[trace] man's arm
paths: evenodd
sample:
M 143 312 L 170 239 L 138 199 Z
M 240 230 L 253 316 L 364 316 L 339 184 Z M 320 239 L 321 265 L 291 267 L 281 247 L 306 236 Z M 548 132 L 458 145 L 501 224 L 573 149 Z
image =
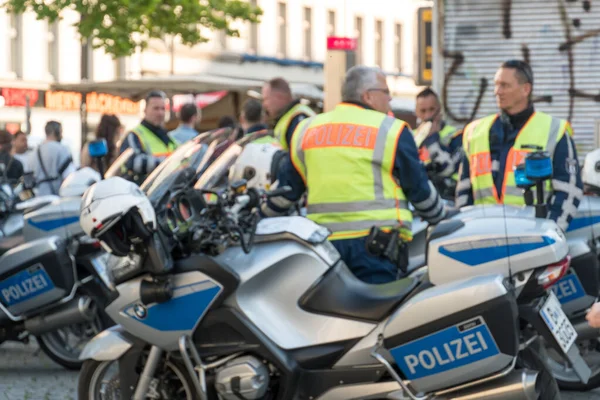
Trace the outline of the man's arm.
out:
M 126 164 L 126 168 L 130 171 L 132 171 L 136 174 L 143 175 L 149 174 L 161 162 L 151 155 L 147 154 L 142 150 L 142 146 L 140 140 L 134 133 L 130 132 L 123 141 L 120 148 L 120 154 L 124 152 L 127 148 L 132 148 L 135 152 L 134 156 L 129 159 Z
M 471 181 L 470 178 L 470 170 L 469 163 L 468 159 L 462 150 L 460 152 L 462 160 L 461 160 L 459 169 L 458 173 L 459 177 L 459 180 L 456 187 L 455 204 L 456 208 L 460 208 L 465 206 L 474 205 L 474 200 Z
M 419 159 L 418 152 L 412 133 L 409 128 L 405 126 L 398 140 L 397 150 L 393 173 L 394 177 L 398 180 L 403 191 L 407 198 L 413 205 L 417 212 L 426 220 L 431 223 L 437 223 L 445 217 L 446 212 L 441 199 L 437 191 L 433 185 L 429 180 L 426 172 Z
M 304 114 L 300 114 L 296 116 L 291 120 L 286 132 L 286 142 L 289 148 L 291 142 L 292 136 L 295 130 L 300 122 L 308 117 L 308 115 Z
M 556 146 L 553 158 L 553 168 L 552 191 L 549 202 L 549 213 L 548 218 L 554 220 L 565 231 L 577 212 L 577 209 L 583 196 L 583 186 L 580 169 L 575 146 L 571 137 L 566 132 Z
M 456 132 L 447 146 L 441 143 L 440 136 L 438 132 L 429 135 L 423 142 L 422 146 L 426 147 L 432 163 L 434 163 L 438 169 L 437 175 L 441 177 L 450 177 L 458 171 L 461 159 L 462 137 L 462 130 Z
M 273 190 L 277 187 L 290 186 L 293 190 L 289 193 L 284 195 L 269 198 L 266 203 L 261 206 L 261 211 L 264 216 L 271 217 L 283 215 L 300 199 L 306 190 L 306 187 L 300 175 L 296 170 L 291 160 L 289 153 L 286 153 L 278 168 L 277 175 L 277 182 L 272 186 Z

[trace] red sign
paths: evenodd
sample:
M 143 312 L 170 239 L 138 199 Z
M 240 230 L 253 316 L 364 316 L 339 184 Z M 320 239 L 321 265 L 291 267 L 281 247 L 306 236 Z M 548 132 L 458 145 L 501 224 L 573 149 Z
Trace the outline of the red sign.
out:
M 190 94 L 186 95 L 187 94 L 173 95 L 173 111 L 178 112 L 181 108 L 181 106 L 187 103 L 195 103 L 198 108 L 204 108 L 219 101 L 228 94 L 228 91 L 217 91 L 219 92 L 214 92 L 199 94 L 195 96 Z
M 356 50 L 357 44 L 357 40 L 353 38 L 343 37 L 327 37 L 327 50 L 337 50 L 352 51 Z
M 1 94 L 4 99 L 4 106 L 9 107 L 25 107 L 27 102 L 26 97 L 29 94 L 29 100 L 30 106 L 34 106 L 37 102 L 39 98 L 39 91 L 34 89 L 1 88 Z

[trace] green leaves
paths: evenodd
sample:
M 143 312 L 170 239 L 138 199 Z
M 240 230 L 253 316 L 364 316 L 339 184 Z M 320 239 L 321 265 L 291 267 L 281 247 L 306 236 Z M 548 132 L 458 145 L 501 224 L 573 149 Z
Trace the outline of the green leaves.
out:
M 81 16 L 81 20 L 75 25 L 83 38 L 94 37 L 93 44 L 95 48 L 103 48 L 106 52 L 116 58 L 133 54 L 138 46 L 142 48 L 146 47 L 150 38 L 161 39 L 167 36 L 179 36 L 183 44 L 191 46 L 208 40 L 201 33 L 202 26 L 213 30 L 224 30 L 228 36 L 239 36 L 239 32 L 231 27 L 232 22 L 239 20 L 243 21 L 258 22 L 262 11 L 241 0 L 68 0 L 7 0 L 2 6 L 12 13 L 35 12 L 39 20 L 55 21 L 63 10 L 67 9 L 77 11 Z

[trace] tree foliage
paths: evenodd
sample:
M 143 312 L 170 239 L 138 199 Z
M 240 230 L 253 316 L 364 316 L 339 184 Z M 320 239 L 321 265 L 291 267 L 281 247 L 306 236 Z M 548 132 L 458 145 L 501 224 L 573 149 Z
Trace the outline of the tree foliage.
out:
M 35 11 L 38 20 L 53 22 L 59 18 L 63 10 L 73 10 L 80 14 L 80 21 L 75 24 L 78 31 L 83 38 L 94 38 L 93 42 L 94 48 L 103 48 L 105 52 L 116 58 L 133 54 L 137 47 L 145 48 L 151 38 L 161 39 L 167 36 L 178 36 L 185 45 L 194 45 L 208 40 L 201 33 L 202 26 L 213 30 L 224 30 L 228 36 L 239 36 L 239 31 L 231 27 L 231 23 L 237 20 L 258 22 L 262 11 L 242 0 L 68 0 L 6 0 L 2 7 L 6 8 L 8 12 L 18 14 L 27 11 Z

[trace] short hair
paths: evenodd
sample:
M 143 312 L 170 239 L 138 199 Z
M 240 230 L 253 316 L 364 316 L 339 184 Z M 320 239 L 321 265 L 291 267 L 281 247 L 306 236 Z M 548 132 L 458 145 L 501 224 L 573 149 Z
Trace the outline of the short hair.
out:
M 533 72 L 529 64 L 522 60 L 512 59 L 514 60 L 509 60 L 502 63 L 501 68 L 506 68 L 515 70 L 516 75 L 517 79 L 520 84 L 529 83 L 533 86 L 534 80 Z
M 267 82 L 271 90 L 278 91 L 290 95 L 288 96 L 292 96 L 292 92 L 289 83 L 284 79 L 280 77 L 277 77 L 272 79 Z
M 225 128 L 229 127 L 231 128 L 235 128 L 236 124 L 236 123 L 235 119 L 231 116 L 225 116 L 221 117 L 218 123 L 218 128 Z
M 3 146 L 9 145 L 11 144 L 13 139 L 13 135 L 8 131 L 3 129 L 0 129 L 0 147 Z
M 20 136 L 22 136 L 20 135 L 26 136 L 26 133 L 21 130 L 19 130 L 13 135 L 15 139 Z
M 429 87 L 426 88 L 417 94 L 416 98 L 425 98 L 431 96 L 435 97 L 438 102 L 439 102 L 439 98 L 437 94 L 434 90 Z
M 185 123 L 189 123 L 192 119 L 195 116 L 199 114 L 199 110 L 196 104 L 192 103 L 185 103 L 181 108 L 179 113 L 181 122 Z
M 52 135 L 56 135 L 57 137 L 61 132 L 62 134 L 62 126 L 60 122 L 53 120 L 47 122 L 45 126 L 45 130 L 46 136 Z
M 377 80 L 378 76 L 385 76 L 384 72 L 379 68 L 360 65 L 352 67 L 348 70 L 342 87 L 342 102 L 350 101 L 361 102 L 363 94 L 377 85 Z
M 166 95 L 163 91 L 157 90 L 153 90 L 149 92 L 145 98 L 146 105 L 148 103 L 150 99 L 155 98 L 159 98 L 165 100 L 167 96 Z
M 245 101 L 242 108 L 244 117 L 248 122 L 253 123 L 257 123 L 261 121 L 262 113 L 262 106 L 261 102 L 255 99 L 250 98 Z

